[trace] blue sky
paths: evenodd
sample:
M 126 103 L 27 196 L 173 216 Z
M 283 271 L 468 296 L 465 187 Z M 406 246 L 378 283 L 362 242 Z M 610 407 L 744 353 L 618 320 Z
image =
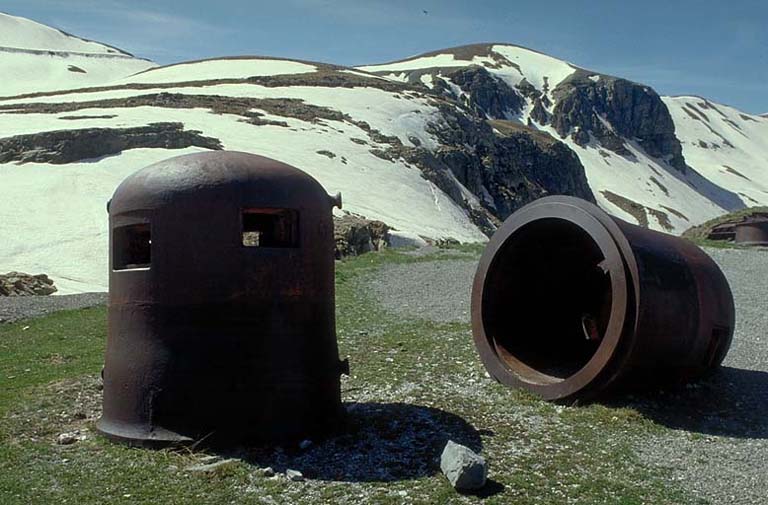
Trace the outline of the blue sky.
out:
M 0 0 L 0 11 L 27 17 L 81 36 L 108 43 L 163 64 L 207 57 L 243 54 L 269 55 L 351 65 L 383 62 L 441 48 L 477 42 L 508 42 L 530 47 L 593 70 L 617 75 L 652 85 L 661 94 L 696 94 L 755 113 L 768 113 L 768 0 L 699 0 L 592 1 L 452 0 L 389 1 L 377 0 L 283 0 L 276 1 L 214 0 Z

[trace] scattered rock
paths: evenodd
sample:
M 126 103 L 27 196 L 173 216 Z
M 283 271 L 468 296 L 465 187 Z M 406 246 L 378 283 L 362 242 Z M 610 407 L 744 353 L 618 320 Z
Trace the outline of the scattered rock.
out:
M 239 460 L 232 458 L 226 459 L 207 464 L 200 464 L 191 466 L 186 468 L 186 471 L 196 473 L 212 473 L 220 471 L 231 467 L 237 464 Z
M 301 450 L 305 450 L 312 446 L 313 444 L 314 443 L 310 440 L 304 440 L 299 443 L 299 447 Z
M 81 439 L 78 432 L 73 432 L 71 433 L 63 433 L 57 436 L 56 443 L 59 445 L 70 445 L 75 443 Z
M 335 255 L 337 259 L 349 256 L 354 256 L 373 251 L 378 251 L 387 246 L 389 227 L 381 221 L 370 220 L 354 215 L 348 214 L 342 217 L 334 219 Z
M 275 472 L 273 468 L 271 467 L 265 467 L 267 468 L 262 469 L 262 475 L 266 477 L 271 477 L 275 476 Z
M 287 469 L 285 473 L 288 480 L 296 482 L 303 481 L 304 479 L 302 472 L 292 469 Z
M 50 295 L 58 290 L 54 285 L 54 281 L 44 274 L 33 275 L 20 272 L 13 271 L 6 274 L 0 274 L 0 296 L 23 296 Z
M 474 490 L 482 488 L 485 485 L 487 476 L 487 464 L 483 458 L 467 447 L 449 440 L 442 453 L 440 461 L 440 466 L 441 470 L 454 488 L 460 490 Z

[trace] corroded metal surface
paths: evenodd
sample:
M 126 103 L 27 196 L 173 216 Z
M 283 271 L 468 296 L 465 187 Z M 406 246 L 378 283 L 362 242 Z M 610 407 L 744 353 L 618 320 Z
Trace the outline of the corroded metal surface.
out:
M 761 246 L 768 247 L 768 219 L 755 219 L 734 225 L 735 235 L 734 240 L 736 244 L 751 246 Z
M 634 226 L 607 214 L 594 205 L 572 197 L 548 197 L 529 204 L 510 216 L 493 236 L 482 257 L 474 281 L 472 299 L 472 323 L 475 345 L 485 366 L 492 376 L 508 386 L 526 388 L 549 400 L 569 400 L 592 397 L 617 388 L 645 388 L 694 380 L 718 366 L 728 352 L 734 328 L 734 306 L 730 289 L 722 272 L 704 252 L 686 240 Z
M 334 271 L 332 207 L 340 198 L 330 198 L 317 181 L 295 168 L 273 160 L 245 153 L 217 152 L 180 156 L 152 165 L 127 178 L 116 191 L 109 207 L 110 236 L 109 325 L 104 375 L 103 416 L 97 426 L 102 433 L 119 440 L 142 444 L 189 441 L 203 438 L 244 442 L 277 442 L 319 436 L 334 428 L 341 413 L 339 376 L 345 365 L 339 361 L 335 332 Z

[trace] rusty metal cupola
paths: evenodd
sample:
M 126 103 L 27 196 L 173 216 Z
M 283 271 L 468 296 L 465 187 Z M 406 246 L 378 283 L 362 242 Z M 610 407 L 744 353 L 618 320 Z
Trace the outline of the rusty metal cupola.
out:
M 709 255 L 685 239 L 641 228 L 611 216 L 592 204 L 576 198 L 561 196 L 542 198 L 513 213 L 495 233 L 481 258 L 473 285 L 471 314 L 475 345 L 488 372 L 499 381 L 509 386 L 527 389 L 549 400 L 589 399 L 616 388 L 643 388 L 687 382 L 701 377 L 721 364 L 730 346 L 734 328 L 734 303 L 727 280 Z
M 346 366 L 339 360 L 335 330 L 334 271 L 332 206 L 340 204 L 340 197 L 330 197 L 316 180 L 298 169 L 271 159 L 245 153 L 220 151 L 174 157 L 137 171 L 117 188 L 109 206 L 110 253 L 108 335 L 104 372 L 103 413 L 97 428 L 111 438 L 138 444 L 183 442 L 208 437 L 213 440 L 274 443 L 320 436 L 335 427 L 341 414 L 340 377 Z

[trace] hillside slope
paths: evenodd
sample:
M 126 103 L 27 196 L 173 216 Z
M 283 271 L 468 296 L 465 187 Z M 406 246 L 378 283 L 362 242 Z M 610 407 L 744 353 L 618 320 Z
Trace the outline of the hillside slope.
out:
M 27 19 L 0 13 L 0 75 L 13 77 L 0 79 L 0 96 L 6 96 L 43 91 L 81 87 L 109 82 L 156 66 L 152 62 L 138 58 L 111 46 L 79 38 Z
M 16 55 L 24 68 L 54 68 L 50 73 L 0 83 L 0 178 L 4 188 L 0 211 L 4 240 L 0 242 L 0 269 L 48 273 L 63 293 L 107 289 L 107 217 L 103 206 L 121 180 L 142 167 L 173 155 L 216 149 L 253 152 L 292 164 L 317 178 L 329 192 L 342 191 L 345 211 L 382 221 L 395 229 L 394 239 L 402 244 L 427 238 L 484 241 L 509 214 L 532 200 L 548 194 L 569 194 L 595 202 L 627 221 L 675 233 L 753 201 L 765 203 L 765 130 L 768 120 L 708 102 L 706 114 L 699 98 L 661 98 L 647 86 L 589 71 L 532 50 L 509 45 L 478 45 L 444 50 L 393 63 L 351 69 L 329 64 L 252 56 L 200 60 L 159 67 L 102 44 L 86 41 L 31 22 L 2 14 L 0 23 L 17 23 L 0 41 L 28 48 L 0 47 L 0 69 L 9 67 L 8 54 Z M 73 72 L 58 64 L 80 56 L 88 62 L 111 62 L 90 73 Z M 38 48 L 66 47 L 67 55 Z M 96 79 L 87 84 L 68 74 Z M 15 96 L 1 96 L 16 86 Z
M 499 132 L 461 106 L 425 90 L 333 65 L 255 57 L 241 57 L 199 61 L 152 69 L 104 86 L 45 93 L 27 97 L 0 99 L 0 175 L 9 196 L 0 204 L 0 217 L 9 240 L 0 245 L 0 263 L 6 269 L 44 271 L 57 281 L 61 292 L 106 288 L 106 217 L 104 205 L 119 181 L 135 170 L 172 155 L 218 148 L 259 153 L 297 166 L 317 178 L 329 192 L 342 191 L 346 210 L 393 225 L 400 240 L 453 238 L 464 242 L 484 240 L 502 218 L 536 197 L 551 193 L 569 193 L 592 199 L 582 167 L 573 153 L 553 139 L 522 130 Z M 552 167 L 539 173 L 531 167 Z
M 768 202 L 764 186 L 768 178 L 768 123 L 764 117 L 751 115 L 701 99 L 660 97 L 648 86 L 587 70 L 526 48 L 507 44 L 479 44 L 442 50 L 391 63 L 358 67 L 386 78 L 433 89 L 462 102 L 489 118 L 514 120 L 552 135 L 574 150 L 585 167 L 590 185 L 600 205 L 610 212 L 631 222 L 678 234 L 690 226 L 731 210 Z M 688 102 L 700 102 L 712 118 L 699 114 Z

